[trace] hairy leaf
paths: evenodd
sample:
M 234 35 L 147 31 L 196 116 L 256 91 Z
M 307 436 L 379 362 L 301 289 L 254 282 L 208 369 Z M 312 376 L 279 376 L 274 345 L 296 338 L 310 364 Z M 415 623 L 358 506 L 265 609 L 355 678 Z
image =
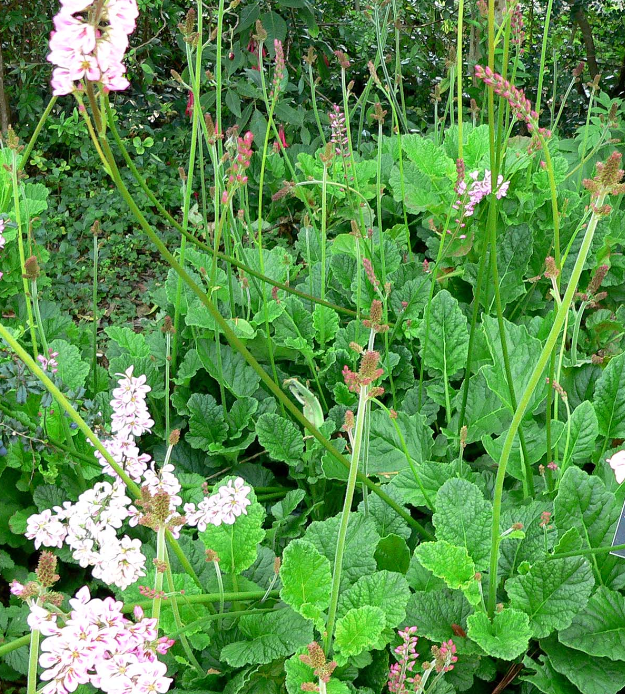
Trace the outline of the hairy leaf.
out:
M 594 585 L 594 579 L 590 565 L 584 557 L 568 557 L 546 561 L 540 561 L 534 564 L 526 574 L 513 577 L 506 582 L 505 587 L 511 601 L 511 606 L 527 613 L 530 619 L 530 625 L 534 638 L 543 638 L 549 635 L 552 631 L 566 629 L 578 612 L 584 608 Z

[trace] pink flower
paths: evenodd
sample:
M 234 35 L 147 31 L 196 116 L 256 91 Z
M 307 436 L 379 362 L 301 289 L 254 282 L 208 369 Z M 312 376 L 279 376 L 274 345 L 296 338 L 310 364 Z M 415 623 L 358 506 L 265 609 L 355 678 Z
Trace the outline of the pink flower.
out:
M 28 518 L 25 536 L 30 539 L 34 540 L 36 550 L 42 545 L 49 547 L 55 547 L 62 548 L 64 540 L 67 534 L 66 528 L 56 518 L 52 516 L 52 512 L 48 509 L 39 514 L 32 515 Z
M 91 14 L 87 15 L 79 14 L 92 5 L 93 1 L 81 0 L 62 0 L 62 7 L 53 20 L 55 30 L 50 37 L 50 52 L 46 59 L 55 65 L 51 82 L 54 95 L 64 95 L 83 87 L 75 82 L 86 80 L 93 82 L 100 82 L 103 87 L 110 90 L 124 90 L 130 85 L 124 76 L 125 68 L 122 62 L 128 43 L 128 35 L 134 31 L 138 10 L 136 0 L 104 0 L 99 6 L 97 25 L 92 22 Z
M 287 142 L 283 125 L 282 124 L 279 126 L 278 133 L 278 140 L 276 143 L 277 146 L 285 149 L 289 146 Z
M 193 115 L 194 103 L 194 95 L 192 91 L 188 91 L 188 98 L 185 112 L 185 116 L 189 117 L 190 119 Z

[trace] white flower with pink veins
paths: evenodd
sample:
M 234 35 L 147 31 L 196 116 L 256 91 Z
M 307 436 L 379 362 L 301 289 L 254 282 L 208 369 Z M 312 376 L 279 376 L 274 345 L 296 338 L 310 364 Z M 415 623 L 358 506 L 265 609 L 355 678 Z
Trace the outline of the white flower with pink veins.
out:
M 25 536 L 29 539 L 33 540 L 36 550 L 42 545 L 48 547 L 56 547 L 61 548 L 67 534 L 65 526 L 53 515 L 51 509 L 46 509 L 42 513 L 32 515 L 28 518 Z

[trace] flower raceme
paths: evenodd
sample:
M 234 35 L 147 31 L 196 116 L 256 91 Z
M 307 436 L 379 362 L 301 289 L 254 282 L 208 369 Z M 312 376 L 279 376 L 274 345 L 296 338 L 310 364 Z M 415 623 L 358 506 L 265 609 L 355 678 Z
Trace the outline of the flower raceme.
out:
M 82 587 L 70 601 L 71 611 L 62 628 L 56 625 L 56 615 L 42 608 L 37 609 L 33 628 L 38 628 L 46 638 L 42 642 L 39 663 L 44 670 L 40 678 L 48 683 L 40 690 L 42 694 L 66 694 L 75 690 L 79 684 L 90 684 L 109 694 L 127 694 L 137 692 L 142 694 L 167 692 L 173 680 L 166 676 L 167 666 L 157 659 L 157 652 L 164 655 L 174 642 L 166 637 L 158 638 L 157 620 L 145 617 L 140 607 L 135 608 L 134 616 L 136 621 L 131 621 L 122 614 L 123 603 L 110 597 L 104 599 L 92 598 L 87 587 Z
M 193 503 L 185 504 L 184 509 L 188 525 L 197 526 L 199 531 L 204 531 L 209 523 L 218 526 L 222 524 L 232 525 L 240 515 L 247 515 L 247 507 L 252 503 L 248 496 L 252 488 L 248 487 L 242 478 L 238 477 L 234 481 L 230 480 L 213 494 L 204 498 L 196 507 Z
M 508 101 L 514 115 L 517 119 L 526 123 L 528 130 L 532 133 L 537 133 L 546 138 L 551 137 L 551 132 L 547 129 L 538 127 L 539 114 L 532 108 L 532 104 L 526 97 L 523 91 L 514 86 L 500 74 L 494 72 L 489 66 L 475 65 L 475 74 L 476 78 L 481 80 L 497 94 Z
M 51 82 L 54 96 L 66 95 L 83 88 L 84 80 L 101 83 L 104 88 L 110 91 L 125 90 L 130 85 L 124 74 L 123 58 L 128 45 L 128 36 L 134 31 L 138 10 L 136 0 L 61 0 L 61 9 L 53 19 L 54 27 L 49 43 L 50 51 L 46 59 L 55 65 Z
M 478 180 L 479 176 L 479 171 L 475 171 L 469 174 L 470 181 L 468 184 L 462 179 L 457 182 L 456 191 L 459 197 L 453 207 L 457 210 L 462 210 L 460 217 L 457 221 L 463 228 L 465 225 L 462 220 L 473 215 L 476 207 L 484 198 L 493 192 L 491 171 L 487 169 L 482 180 Z M 500 199 L 506 196 L 509 188 L 510 182 L 504 180 L 503 175 L 498 175 L 497 184 L 495 191 L 495 196 Z

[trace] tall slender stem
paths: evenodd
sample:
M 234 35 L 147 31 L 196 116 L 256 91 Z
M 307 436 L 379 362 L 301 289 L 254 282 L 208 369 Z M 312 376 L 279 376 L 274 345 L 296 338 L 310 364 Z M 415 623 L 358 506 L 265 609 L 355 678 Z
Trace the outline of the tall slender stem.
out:
M 349 520 L 356 482 L 364 429 L 365 416 L 368 405 L 368 386 L 361 386 L 354 436 L 350 466 L 337 542 L 334 564 L 332 586 L 325 639 L 325 650 L 327 657 L 330 653 L 339 595 L 345 544 Z
M 37 672 L 39 649 L 40 631 L 37 629 L 32 629 L 30 636 L 30 645 L 28 671 L 27 688 L 27 694 L 36 694 L 37 690 Z
M 18 180 L 18 164 L 15 149 L 12 152 L 12 160 L 11 175 L 15 220 L 17 227 L 17 235 L 20 264 L 20 268 L 22 277 L 22 284 L 30 332 L 32 351 L 34 358 L 37 358 L 38 350 L 34 319 L 30 292 L 26 275 L 25 262 L 25 256 L 22 227 Z
M 585 233 L 566 291 L 556 314 L 555 319 L 537 363 L 532 372 L 514 415 L 504 442 L 495 482 L 493 509 L 493 521 L 491 539 L 488 610 L 490 617 L 494 614 L 497 597 L 501 507 L 506 470 L 515 437 L 533 394 L 541 378 L 563 326 L 577 288 L 582 270 L 590 249 L 600 215 L 594 212 Z M 597 209 L 603 205 L 605 195 L 601 195 L 594 204 Z

